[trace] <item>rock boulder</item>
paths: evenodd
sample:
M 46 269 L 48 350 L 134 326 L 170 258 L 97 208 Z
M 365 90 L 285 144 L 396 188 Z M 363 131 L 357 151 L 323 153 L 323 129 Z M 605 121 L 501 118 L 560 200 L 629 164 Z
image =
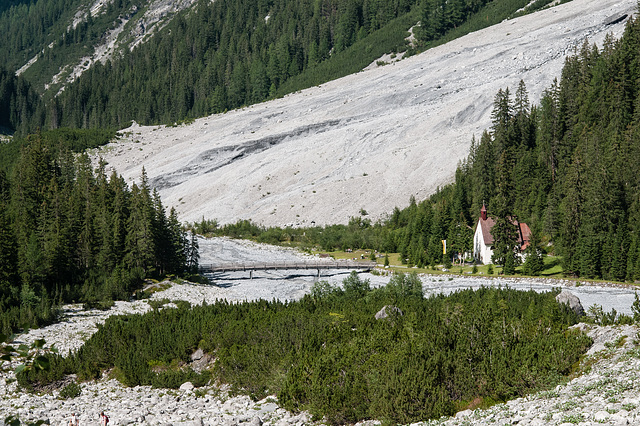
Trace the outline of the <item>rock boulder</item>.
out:
M 567 290 L 562 290 L 562 292 L 556 296 L 556 301 L 559 303 L 568 305 L 578 316 L 584 315 L 584 309 L 581 303 L 579 298 L 569 291 Z
M 382 309 L 375 314 L 375 319 L 378 320 L 387 318 L 392 315 L 397 315 L 402 316 L 403 314 L 401 310 L 397 307 L 389 305 L 385 305 Z
M 191 391 L 196 387 L 190 382 L 186 382 L 182 384 L 179 389 L 182 391 Z

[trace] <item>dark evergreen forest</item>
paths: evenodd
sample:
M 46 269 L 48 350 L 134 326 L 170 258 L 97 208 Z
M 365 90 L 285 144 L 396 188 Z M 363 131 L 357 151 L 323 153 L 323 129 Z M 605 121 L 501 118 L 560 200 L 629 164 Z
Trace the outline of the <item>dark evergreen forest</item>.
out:
M 8 131 L 15 130 L 21 131 L 24 133 L 29 129 L 29 125 L 35 114 L 38 107 L 41 103 L 39 95 L 33 89 L 27 80 L 21 77 L 17 77 L 11 72 L 0 65 L 0 127 L 5 127 Z
M 123 178 L 113 173 L 108 177 L 103 163 L 94 170 L 87 155 L 74 155 L 68 147 L 54 145 L 52 136 L 31 136 L 21 151 L 17 162 L 8 174 L 0 169 L 0 334 L 8 335 L 19 328 L 36 326 L 55 319 L 55 306 L 62 302 L 79 301 L 91 304 L 130 297 L 133 291 L 140 288 L 144 278 L 183 273 L 197 266 L 197 241 L 188 239 L 173 209 L 168 216 L 157 193 L 151 190 L 143 173 L 140 183 L 129 188 Z M 69 135 L 57 135 L 66 142 Z
M 59 79 L 64 80 L 70 70 L 67 66 L 92 53 L 93 46 L 101 42 L 103 35 L 121 21 L 144 11 L 144 0 L 121 0 L 110 2 L 103 12 L 93 17 L 88 16 L 75 26 L 67 26 L 82 0 L 42 0 L 26 2 L 16 0 L 14 5 L 0 12 L 0 31 L 7 36 L 0 41 L 0 62 L 10 70 L 14 70 L 37 55 L 39 59 L 22 74 L 34 89 L 20 88 L 21 96 L 36 91 L 43 94 L 42 102 L 19 102 L 11 108 L 21 117 L 19 122 L 11 121 L 12 128 L 24 135 L 37 129 L 74 128 L 124 128 L 133 120 L 145 124 L 168 124 L 260 102 L 360 71 L 385 53 L 405 51 L 409 54 L 506 19 L 528 4 L 528 0 L 461 0 L 450 2 L 431 0 L 326 0 L 318 1 L 264 0 L 257 3 L 244 0 L 201 1 L 192 9 L 179 13 L 165 28 L 131 51 L 124 46 L 109 62 L 96 64 L 61 92 L 62 82 L 51 82 L 51 76 L 61 73 Z M 417 45 L 409 46 L 405 38 L 419 20 L 424 25 L 415 27 Z M 551 0 L 540 0 L 525 10 L 532 11 L 548 4 Z
M 373 223 L 364 216 L 352 218 L 348 225 L 336 225 L 299 231 L 292 229 L 263 229 L 245 221 L 219 228 L 195 223 L 195 229 L 208 228 L 211 232 L 248 236 L 266 242 L 292 242 L 320 245 L 324 250 L 354 248 L 376 249 L 381 252 L 399 252 L 408 263 L 420 266 L 432 265 L 444 262 L 441 240 L 446 239 L 451 251 L 461 253 L 471 251 L 473 230 L 484 200 L 491 216 L 500 222 L 493 232 L 496 243 L 495 263 L 504 265 L 507 273 L 512 273 L 517 263 L 513 230 L 504 218 L 513 217 L 529 224 L 534 236 L 529 252 L 531 261 L 538 262 L 542 253 L 548 251 L 561 256 L 565 274 L 571 276 L 626 281 L 640 281 L 640 101 L 640 21 L 631 18 L 621 40 L 607 39 L 601 50 L 586 43 L 575 54 L 567 58 L 560 78 L 549 87 L 539 105 L 530 106 L 524 81 L 517 88 L 500 90 L 495 96 L 492 127 L 473 140 L 469 156 L 457 169 L 454 183 L 443 188 L 427 200 L 419 203 L 412 199 L 409 207 L 402 210 L 396 208 L 385 221 Z M 529 274 L 539 273 L 539 262 L 533 269 L 525 263 Z
M 67 358 L 51 356 L 51 370 L 26 369 L 17 379 L 25 386 L 39 386 L 73 372 L 81 379 L 99 378 L 103 370 L 111 369 L 112 376 L 129 386 L 146 385 L 177 388 L 188 379 L 198 386 L 208 383 L 212 377 L 257 400 L 276 393 L 280 404 L 293 411 L 306 410 L 332 424 L 354 423 L 366 419 L 378 419 L 395 424 L 404 424 L 452 414 L 478 400 L 491 404 L 554 385 L 571 371 L 572 366 L 592 341 L 579 331 L 567 331 L 567 327 L 577 321 L 576 313 L 555 301 L 556 292 L 540 293 L 498 288 L 485 288 L 423 298 L 421 280 L 415 275 L 395 275 L 386 287 L 373 290 L 354 273 L 343 282 L 343 289 L 320 281 L 300 302 L 261 301 L 237 304 L 222 301 L 212 305 L 190 306 L 183 302 L 176 310 L 156 304 L 154 310 L 143 316 L 117 316 L 109 318 L 79 351 Z M 214 371 L 198 374 L 189 368 L 182 368 L 197 347 L 216 357 Z M 385 305 L 399 307 L 401 314 L 388 308 L 389 318 L 376 321 L 374 314 Z

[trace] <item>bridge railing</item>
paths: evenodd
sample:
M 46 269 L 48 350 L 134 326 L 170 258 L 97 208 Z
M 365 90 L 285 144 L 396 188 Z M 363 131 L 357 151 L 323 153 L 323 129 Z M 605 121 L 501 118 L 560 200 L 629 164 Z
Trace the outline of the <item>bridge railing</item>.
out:
M 199 266 L 200 272 L 208 273 L 215 272 L 250 271 L 255 270 L 315 269 L 319 270 L 334 269 L 358 269 L 371 270 L 376 266 L 376 262 L 335 261 L 337 262 L 249 262 L 237 263 L 215 264 L 202 264 Z

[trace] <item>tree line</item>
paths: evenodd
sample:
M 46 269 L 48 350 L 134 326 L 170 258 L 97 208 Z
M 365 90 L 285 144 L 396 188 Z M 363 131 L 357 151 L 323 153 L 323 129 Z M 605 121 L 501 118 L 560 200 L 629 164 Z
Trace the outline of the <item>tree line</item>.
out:
M 55 319 L 55 306 L 64 302 L 81 301 L 89 304 L 107 300 L 127 298 L 138 288 L 146 277 L 158 277 L 168 274 L 183 274 L 198 266 L 197 240 L 185 233 L 173 209 L 167 214 L 158 194 L 150 189 L 146 174 L 142 174 L 141 181 L 130 186 L 114 172 L 107 176 L 105 163 L 101 162 L 95 169 L 86 154 L 74 155 L 66 146 L 58 149 L 52 143 L 46 143 L 41 135 L 33 135 L 22 149 L 16 163 L 9 173 L 0 169 L 0 334 L 9 335 L 21 327 L 35 326 Z
M 108 4 L 103 12 L 93 17 L 87 15 L 77 26 L 67 27 L 65 23 L 72 19 L 70 12 L 80 7 L 80 0 L 39 0 L 29 8 L 27 4 L 16 5 L 0 13 L 0 29 L 6 28 L 7 39 L 0 41 L 1 62 L 13 70 L 37 54 L 39 58 L 24 74 L 41 93 L 46 92 L 43 103 L 28 116 L 30 129 L 67 127 L 82 128 L 123 128 L 132 120 L 144 123 L 168 123 L 224 111 L 275 97 L 286 81 L 322 63 L 331 57 L 339 57 L 336 65 L 322 71 L 325 80 L 358 71 L 378 57 L 405 44 L 406 31 L 416 19 L 405 19 L 419 0 L 324 0 L 317 2 L 298 2 L 287 0 L 267 0 L 256 3 L 244 0 L 200 1 L 194 7 L 177 14 L 163 31 L 159 31 L 132 51 L 125 45 L 106 64 L 98 63 L 59 93 L 60 85 L 47 80 L 66 65 L 87 54 L 105 32 L 145 3 L 141 0 L 119 0 Z M 384 32 L 348 55 L 340 55 L 355 43 L 379 31 Z M 403 28 L 384 29 L 390 22 L 403 17 Z M 289 91 L 300 90 L 290 86 Z M 343 69 L 335 76 L 337 68 Z
M 503 21 L 503 20 L 534 12 L 550 5 L 553 0 L 538 0 L 534 1 L 520 0 L 505 0 L 501 1 L 489 0 L 424 0 L 421 6 L 420 17 L 420 24 L 416 29 L 416 34 L 424 47 L 443 43 L 452 39 Z M 555 4 L 565 3 L 572 0 L 563 0 Z
M 23 386 L 39 386 L 74 372 L 80 380 L 98 378 L 105 369 L 127 386 L 147 385 L 176 388 L 189 379 L 198 386 L 212 381 L 230 384 L 233 392 L 247 394 L 257 401 L 275 393 L 282 407 L 295 411 L 306 410 L 332 424 L 354 423 L 366 419 L 379 419 L 389 423 L 404 424 L 452 414 L 475 400 L 491 404 L 556 385 L 590 345 L 592 340 L 580 332 L 566 329 L 578 320 L 573 311 L 555 301 L 556 291 L 540 294 L 533 291 L 524 292 L 505 288 L 482 288 L 476 291 L 462 290 L 448 296 L 440 294 L 424 298 L 420 279 L 415 275 L 395 275 L 385 287 L 373 289 L 354 272 L 338 287 L 319 281 L 302 300 L 294 302 L 260 301 L 237 304 L 224 301 L 191 307 L 185 302 L 178 302 L 178 308 L 163 307 L 161 302 L 152 302 L 153 310 L 145 315 L 112 316 L 79 350 L 68 357 L 50 356 L 51 370 L 28 369 L 17 376 Z M 216 359 L 210 371 L 199 374 L 184 366 L 198 347 Z M 388 318 L 377 320 L 374 314 L 386 305 Z

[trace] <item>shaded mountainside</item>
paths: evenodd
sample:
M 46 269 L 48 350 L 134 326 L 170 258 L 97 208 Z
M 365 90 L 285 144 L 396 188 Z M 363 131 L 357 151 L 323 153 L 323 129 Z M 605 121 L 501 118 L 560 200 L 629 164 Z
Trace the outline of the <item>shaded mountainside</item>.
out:
M 397 0 L 379 3 L 368 0 L 346 0 L 305 3 L 290 1 L 262 1 L 257 4 L 240 0 L 206 1 L 180 0 L 40 0 L 32 2 L 20 2 L 0 12 L 0 31 L 7 35 L 0 43 L 0 63 L 30 81 L 37 91 L 44 94 L 45 103 L 29 119 L 31 127 L 122 127 L 133 119 L 145 123 L 165 123 L 221 111 L 275 97 L 287 80 L 321 64 L 331 57 L 339 57 L 335 66 L 314 71 L 322 81 L 360 70 L 384 53 L 406 48 L 406 31 L 419 20 L 420 0 Z M 349 57 L 340 54 L 359 41 L 361 45 L 350 51 Z M 283 90 L 297 90 L 295 86 Z
M 11 0 L 0 9 L 0 27 L 6 36 L 0 43 L 0 61 L 5 66 L 32 81 L 39 92 L 50 90 L 54 93 L 67 83 L 72 81 L 97 61 L 104 62 L 132 47 L 167 24 L 178 13 L 193 5 L 196 0 Z
M 427 0 L 327 0 L 306 3 L 287 0 L 265 0 L 257 3 L 240 0 L 40 0 L 31 2 L 19 1 L 0 12 L 0 31 L 7 36 L 0 41 L 0 63 L 29 80 L 37 92 L 44 94 L 42 104 L 23 118 L 21 126 L 27 129 L 67 127 L 126 127 L 133 120 L 145 124 L 173 123 L 264 101 L 360 71 L 383 56 L 395 60 L 515 16 L 546 7 L 553 0 L 541 0 L 531 3 L 526 0 L 461 0 L 450 2 Z

